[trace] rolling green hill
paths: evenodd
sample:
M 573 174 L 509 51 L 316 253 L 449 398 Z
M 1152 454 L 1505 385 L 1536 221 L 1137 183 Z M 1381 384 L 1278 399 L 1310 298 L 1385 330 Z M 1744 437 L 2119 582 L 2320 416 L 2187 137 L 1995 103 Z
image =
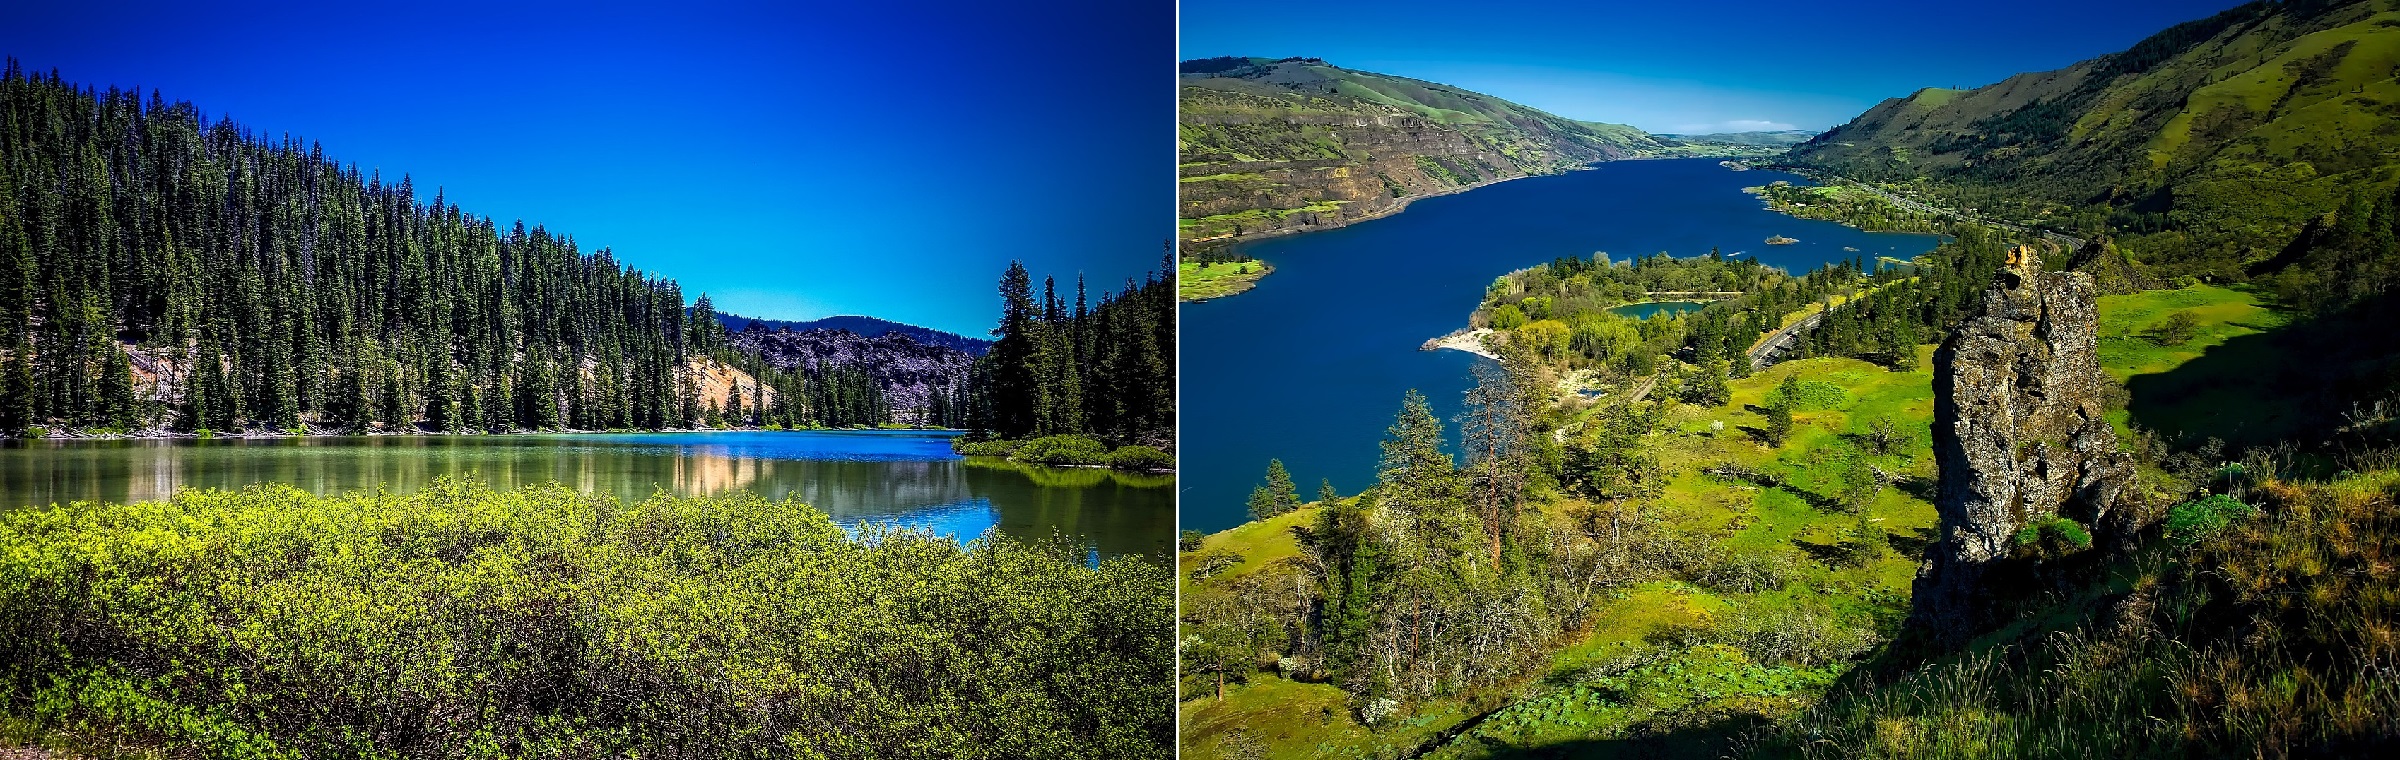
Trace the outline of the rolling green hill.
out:
M 2400 6 L 2395 0 L 2256 2 L 2167 29 L 2128 49 L 2053 71 L 2028 73 L 1972 90 L 1927 89 L 1885 101 L 1852 121 L 1792 149 L 1793 164 L 1874 182 L 1915 183 L 1925 195 L 2016 221 L 2090 233 L 2108 229 L 2128 237 L 2127 250 L 2174 273 L 2238 280 L 2295 238 L 2311 220 L 2339 208 L 2355 194 L 2386 195 L 2400 170 Z
M 1414 198 L 1453 192 L 1493 181 L 1560 172 L 1595 161 L 1660 155 L 1711 155 L 1738 151 L 1727 146 L 1695 146 L 1654 136 L 1630 126 L 1571 120 L 1501 99 L 1437 83 L 1341 68 L 1310 58 L 1281 59 L 1222 57 L 1182 63 L 1179 127 L 1182 228 L 1184 241 L 1201 243 L 1335 226 L 1392 212 Z

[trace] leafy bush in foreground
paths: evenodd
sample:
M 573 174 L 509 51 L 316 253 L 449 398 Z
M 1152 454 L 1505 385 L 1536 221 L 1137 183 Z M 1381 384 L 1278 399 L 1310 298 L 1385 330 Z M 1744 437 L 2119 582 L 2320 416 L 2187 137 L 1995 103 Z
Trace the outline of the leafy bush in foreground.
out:
M 1063 541 L 1023 543 L 994 534 L 965 547 L 936 536 L 869 526 L 853 539 L 812 507 L 745 493 L 624 503 L 555 486 L 500 493 L 469 482 L 441 481 L 417 493 L 318 497 L 284 486 L 180 494 L 164 503 L 75 505 L 0 514 L 0 712 L 55 730 L 116 732 L 209 757 L 1107 757 L 1167 755 L 1172 737 L 1171 588 L 1166 568 L 1128 557 L 1087 565 L 1081 551 Z

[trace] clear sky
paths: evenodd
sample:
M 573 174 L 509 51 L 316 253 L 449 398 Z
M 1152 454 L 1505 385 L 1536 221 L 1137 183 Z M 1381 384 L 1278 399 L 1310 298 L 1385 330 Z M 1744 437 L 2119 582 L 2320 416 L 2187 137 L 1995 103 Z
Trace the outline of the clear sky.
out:
M 2004 2 L 1820 2 L 1721 0 L 1702 2 L 1523 2 L 1515 0 L 1322 0 L 1299 7 L 1269 0 L 1188 0 L 1182 4 L 1180 58 L 1229 55 L 1319 57 L 1339 66 L 1447 83 L 1583 120 L 1628 123 L 1652 132 L 1681 133 L 1799 128 L 1821 130 L 1840 124 L 1885 98 L 1906 95 L 1921 87 L 1978 87 L 2020 72 L 2053 69 L 2124 48 L 2163 28 L 2241 4 L 2233 0 L 2035 0 Z
M 680 280 L 689 299 L 706 291 L 722 310 L 783 320 L 862 313 L 980 337 L 998 320 L 997 279 L 1011 258 L 1068 283 L 1079 270 L 1109 289 L 1155 268 L 1173 225 L 1173 6 L 1163 1 L 1037 0 L 1020 3 L 661 3 L 615 8 L 601 2 L 532 7 L 500 2 L 22 3 L 0 23 L 0 53 L 79 83 L 154 89 L 267 134 L 321 141 L 330 158 L 412 178 L 428 200 L 436 186 L 469 212 L 573 234 L 586 251 L 609 245 L 622 261 Z

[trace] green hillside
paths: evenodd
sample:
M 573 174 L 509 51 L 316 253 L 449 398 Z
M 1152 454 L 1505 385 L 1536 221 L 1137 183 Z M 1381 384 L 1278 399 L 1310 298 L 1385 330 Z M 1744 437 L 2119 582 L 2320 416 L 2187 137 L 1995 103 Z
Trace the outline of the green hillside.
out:
M 1626 125 L 1578 121 L 1454 86 L 1338 67 L 1317 59 L 1220 57 L 1182 63 L 1179 123 L 1181 231 L 1188 245 L 1332 227 L 1393 212 L 1415 198 L 1448 193 L 1499 180 L 1563 172 L 1598 160 L 1670 155 L 1754 155 L 1774 149 L 1726 144 L 1686 143 L 1659 137 Z
M 1926 89 L 1885 103 L 1791 151 L 1794 164 L 1867 181 L 1908 184 L 1926 196 L 2014 221 L 2085 233 L 2113 230 L 2136 257 L 2178 273 L 2234 281 L 2252 274 L 2315 218 L 2338 208 L 2355 195 L 2384 196 L 2400 168 L 2400 4 L 2391 0 L 2253 3 L 2167 29 L 2126 50 L 2053 71 L 2028 73 L 1973 90 Z

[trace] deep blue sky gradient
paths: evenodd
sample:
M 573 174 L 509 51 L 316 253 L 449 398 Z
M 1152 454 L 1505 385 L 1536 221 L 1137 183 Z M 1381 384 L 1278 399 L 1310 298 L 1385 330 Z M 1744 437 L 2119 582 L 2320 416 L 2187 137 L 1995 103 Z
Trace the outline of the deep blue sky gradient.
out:
M 322 143 L 330 158 L 412 178 L 427 200 L 437 186 L 469 212 L 573 234 L 586 251 L 609 245 L 622 261 L 680 280 L 689 299 L 706 291 L 721 309 L 783 320 L 862 313 L 980 337 L 997 321 L 996 281 L 1010 259 L 1023 259 L 1036 275 L 1088 273 L 1098 291 L 1154 269 L 1173 226 L 1173 7 L 1167 2 L 1040 0 L 1029 3 L 674 3 L 663 9 L 588 3 L 524 6 L 501 3 L 23 3 L 0 26 L 0 53 L 84 85 L 152 88 L 273 137 L 288 133 Z
M 1228 55 L 1321 57 L 1336 65 L 1452 84 L 1578 119 L 1630 124 L 1654 132 L 1680 133 L 1771 128 L 1830 129 L 1883 100 L 1927 87 L 1975 87 L 2021 72 L 2053 69 L 2126 47 L 2169 26 L 2239 5 L 2238 0 L 2033 0 L 2004 2 L 1816 2 L 1729 0 L 1694 2 L 1523 2 L 1519 0 L 1323 0 L 1300 7 L 1271 0 L 1188 0 L 1182 5 L 1180 58 Z

